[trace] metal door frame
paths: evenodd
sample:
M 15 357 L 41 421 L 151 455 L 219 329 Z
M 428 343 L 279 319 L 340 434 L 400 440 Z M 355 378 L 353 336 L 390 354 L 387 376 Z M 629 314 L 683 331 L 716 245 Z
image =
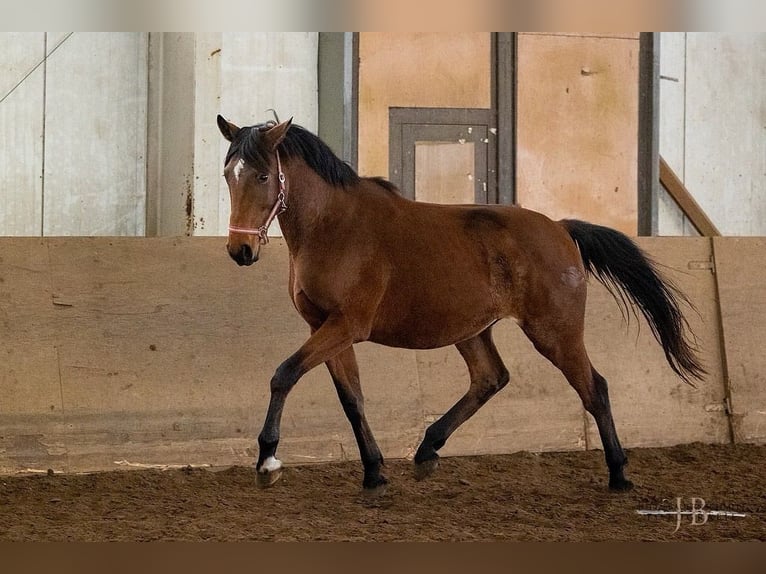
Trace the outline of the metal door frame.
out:
M 493 110 L 487 109 L 443 108 L 389 108 L 389 179 L 399 187 L 404 196 L 414 199 L 415 189 L 415 146 L 418 141 L 451 142 L 458 143 L 462 141 L 474 143 L 474 163 L 475 169 L 474 194 L 476 203 L 497 203 L 497 138 Z

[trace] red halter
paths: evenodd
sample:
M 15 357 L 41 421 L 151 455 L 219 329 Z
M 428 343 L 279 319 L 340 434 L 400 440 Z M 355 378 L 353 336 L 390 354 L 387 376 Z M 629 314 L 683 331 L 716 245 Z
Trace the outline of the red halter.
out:
M 279 192 L 276 201 L 263 225 L 256 229 L 238 227 L 230 224 L 228 228 L 230 232 L 239 233 L 258 236 L 260 244 L 264 245 L 268 243 L 268 228 L 276 217 L 283 212 L 287 210 L 286 197 L 285 175 L 282 170 L 279 153 L 275 150 L 278 170 Z

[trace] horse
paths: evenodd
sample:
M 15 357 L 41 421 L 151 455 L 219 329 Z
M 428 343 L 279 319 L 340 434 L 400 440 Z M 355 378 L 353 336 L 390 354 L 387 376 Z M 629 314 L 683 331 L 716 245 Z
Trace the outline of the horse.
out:
M 672 370 L 687 384 L 702 379 L 706 372 L 681 306 L 694 306 L 631 239 L 617 230 L 573 219 L 554 221 L 543 214 L 514 205 L 440 205 L 408 200 L 388 181 L 379 177 L 361 177 L 318 137 L 290 120 L 239 127 L 218 115 L 217 122 L 221 134 L 230 144 L 224 163 L 224 176 L 230 192 L 231 210 L 226 249 L 238 266 L 250 266 L 259 259 L 261 247 L 268 243 L 267 227 L 277 217 L 289 252 L 289 294 L 297 311 L 310 328 L 310 335 L 303 345 L 279 365 L 270 382 L 270 402 L 258 440 L 259 451 L 255 471 L 259 487 L 269 487 L 279 479 L 283 468 L 277 456 L 282 412 L 289 392 L 306 372 L 325 363 L 357 442 L 363 469 L 362 492 L 380 492 L 387 485 L 382 456 L 366 418 L 354 344 L 365 341 L 398 348 L 425 349 L 454 345 L 467 365 L 470 377 L 467 393 L 427 429 L 414 457 L 414 476 L 420 480 L 437 470 L 440 449 L 457 428 L 509 382 L 509 373 L 493 343 L 492 328 L 500 319 L 512 317 L 539 352 L 560 370 L 597 424 L 608 470 L 610 491 L 627 491 L 634 486 L 623 474 L 627 459 L 617 435 L 611 411 L 606 379 L 591 365 L 583 340 L 587 276 L 592 276 L 606 286 L 623 309 L 643 313 Z

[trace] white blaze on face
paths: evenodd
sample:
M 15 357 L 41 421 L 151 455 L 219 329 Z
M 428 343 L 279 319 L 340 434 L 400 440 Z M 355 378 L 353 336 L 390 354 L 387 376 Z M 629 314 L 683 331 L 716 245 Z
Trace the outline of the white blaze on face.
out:
M 239 159 L 239 160 L 235 166 L 233 173 L 234 174 L 235 182 L 238 183 L 240 178 L 240 175 L 243 169 L 245 164 L 243 159 Z

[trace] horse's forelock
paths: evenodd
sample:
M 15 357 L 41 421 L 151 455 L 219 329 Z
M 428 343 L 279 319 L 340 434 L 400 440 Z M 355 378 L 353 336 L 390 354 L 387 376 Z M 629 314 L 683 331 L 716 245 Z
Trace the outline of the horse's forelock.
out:
M 238 155 L 246 164 L 259 171 L 267 171 L 269 164 L 268 153 L 263 142 L 262 133 L 274 126 L 268 123 L 244 127 L 239 130 L 231 144 L 224 163 L 228 164 L 231 159 L 234 155 Z
M 300 126 L 293 124 L 288 131 L 286 136 L 278 147 L 284 158 L 301 158 L 329 184 L 339 186 L 349 186 L 358 183 L 359 177 L 351 166 L 337 157 L 329 147 L 318 137 Z M 236 153 L 247 165 L 261 172 L 268 171 L 272 150 L 267 149 L 265 133 L 278 124 L 270 120 L 266 122 L 241 128 L 237 133 L 230 147 L 226 160 L 227 165 Z

